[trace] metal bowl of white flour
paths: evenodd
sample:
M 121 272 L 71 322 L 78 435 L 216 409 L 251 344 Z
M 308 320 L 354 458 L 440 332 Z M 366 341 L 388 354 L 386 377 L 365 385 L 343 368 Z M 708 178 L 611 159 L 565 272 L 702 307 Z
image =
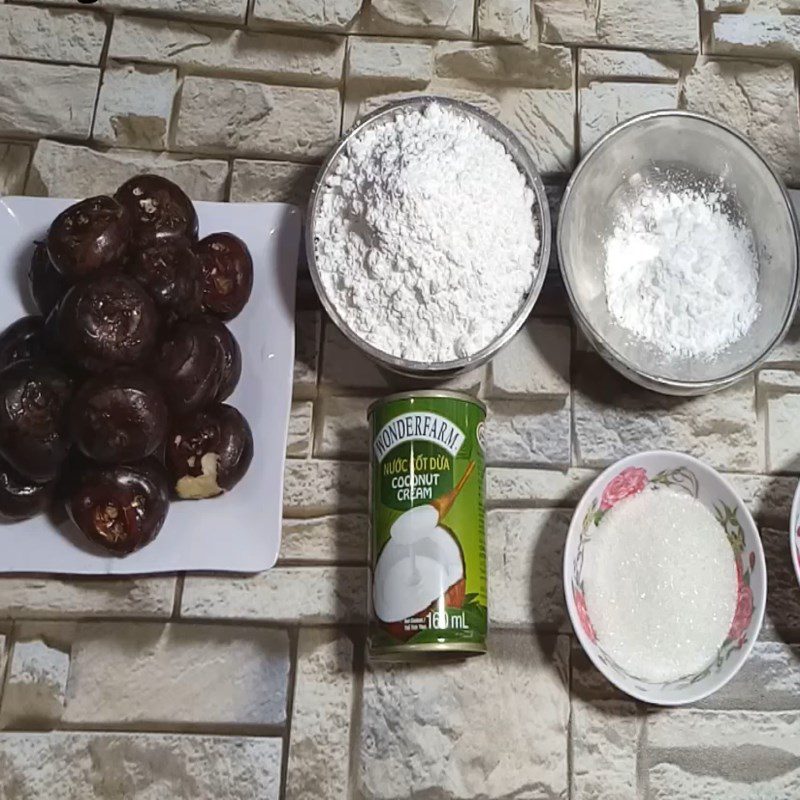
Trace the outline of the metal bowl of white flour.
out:
M 346 337 L 379 364 L 394 371 L 419 378 L 441 379 L 483 364 L 515 335 L 531 312 L 544 283 L 551 246 L 551 224 L 545 191 L 540 176 L 521 141 L 494 117 L 470 105 L 446 98 L 421 96 L 392 103 L 367 116 L 348 132 L 324 163 L 312 189 L 306 220 L 306 250 L 311 276 L 325 310 Z
M 770 164 L 741 134 L 715 120 L 688 112 L 658 111 L 636 117 L 615 128 L 594 146 L 573 174 L 564 195 L 558 229 L 558 254 L 573 313 L 583 332 L 609 364 L 635 383 L 669 395 L 697 395 L 721 389 L 745 377 L 762 363 L 787 332 L 796 311 L 798 296 L 798 223 L 785 186 Z

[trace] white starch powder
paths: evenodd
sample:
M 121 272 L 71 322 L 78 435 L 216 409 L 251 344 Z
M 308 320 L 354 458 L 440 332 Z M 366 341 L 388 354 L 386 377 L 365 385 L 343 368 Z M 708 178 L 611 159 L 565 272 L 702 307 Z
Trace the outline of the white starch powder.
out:
M 504 147 L 485 133 L 476 121 L 435 104 L 399 113 L 393 119 L 365 130 L 351 142 L 324 188 L 316 230 L 315 256 L 322 283 L 348 327 L 367 342 L 391 355 L 429 363 L 456 359 L 477 353 L 505 329 L 519 309 L 532 284 L 539 244 L 533 213 L 534 195 Z
M 650 682 L 668 682 L 701 671 L 714 659 L 732 623 L 737 600 L 737 579 L 733 552 L 722 526 L 702 503 L 691 496 L 665 489 L 645 492 L 620 502 L 605 515 L 587 544 L 584 556 L 584 582 L 586 605 L 600 645 L 626 672 Z
M 757 300 L 758 268 L 753 239 L 748 230 L 730 219 L 722 207 L 723 196 L 718 193 L 685 190 L 665 192 L 649 188 L 644 190 L 637 203 L 621 215 L 606 246 L 605 282 L 608 308 L 613 319 L 626 330 L 671 356 L 710 357 L 744 336 L 756 318 L 759 308 Z

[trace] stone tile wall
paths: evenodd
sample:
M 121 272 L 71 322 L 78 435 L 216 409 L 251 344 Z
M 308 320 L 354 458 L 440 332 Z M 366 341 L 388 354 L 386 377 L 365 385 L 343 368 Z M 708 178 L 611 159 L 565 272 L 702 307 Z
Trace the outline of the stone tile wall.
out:
M 575 335 L 555 271 L 530 322 L 492 364 L 447 385 L 485 398 L 490 408 L 487 518 L 492 632 L 489 656 L 459 665 L 415 668 L 365 665 L 367 458 L 365 408 L 371 399 L 408 384 L 383 373 L 352 349 L 321 313 L 304 273 L 298 288 L 297 353 L 285 485 L 283 542 L 278 567 L 258 577 L 176 576 L 105 581 L 16 577 L 0 579 L 0 799 L 7 800 L 330 798 L 537 798 L 643 800 L 680 797 L 791 798 L 800 779 L 800 594 L 787 557 L 787 519 L 800 465 L 800 328 L 795 329 L 756 378 L 702 400 L 675 400 L 649 394 L 621 380 Z M 543 174 L 555 209 L 568 173 L 582 153 L 618 121 L 647 109 L 684 107 L 713 115 L 748 133 L 791 185 L 800 185 L 800 137 L 796 77 L 800 45 L 800 2 L 792 0 L 657 0 L 236 0 L 103 0 L 88 6 L 69 0 L 0 3 L 0 194 L 82 196 L 110 190 L 130 175 L 149 169 L 179 182 L 195 199 L 304 202 L 320 160 L 344 128 L 388 99 L 423 92 L 463 98 L 497 115 L 519 134 Z M 560 560 L 570 511 L 599 469 L 632 450 L 666 446 L 696 453 L 727 473 L 759 519 L 769 564 L 770 606 L 763 636 L 745 670 L 728 688 L 691 710 L 651 710 L 616 693 L 591 667 L 572 638 L 561 591 Z

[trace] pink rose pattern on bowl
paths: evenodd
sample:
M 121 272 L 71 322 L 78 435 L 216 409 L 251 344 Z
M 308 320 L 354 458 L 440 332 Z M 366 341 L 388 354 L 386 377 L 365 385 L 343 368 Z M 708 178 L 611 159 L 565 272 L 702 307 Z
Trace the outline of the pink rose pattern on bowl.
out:
M 736 559 L 737 581 L 737 604 L 728 637 L 731 641 L 736 641 L 739 647 L 743 646 L 747 629 L 751 620 L 754 608 L 752 591 L 749 584 L 749 575 L 746 581 L 741 566 L 741 559 Z
M 648 482 L 646 470 L 635 467 L 628 467 L 620 472 L 605 488 L 600 503 L 600 510 L 608 510 L 621 500 L 639 493 L 644 490 Z
M 607 512 L 622 500 L 645 491 L 651 491 L 666 487 L 689 493 L 692 497 L 699 497 L 699 484 L 696 475 L 686 467 L 660 471 L 651 478 L 643 467 L 627 467 L 608 482 L 601 495 L 600 501 L 594 500 L 583 519 L 580 540 L 574 561 L 572 586 L 573 598 L 583 632 L 596 647 L 601 660 L 631 680 L 650 687 L 654 686 L 621 668 L 603 649 L 597 638 L 585 600 L 583 574 L 582 576 L 585 545 Z M 656 684 L 662 688 L 688 686 L 702 680 L 713 670 L 720 667 L 734 651 L 742 649 L 748 640 L 748 630 L 754 611 L 754 606 L 751 579 L 756 562 L 755 554 L 752 550 L 746 553 L 744 532 L 737 515 L 738 507 L 730 507 L 721 500 L 714 504 L 714 514 L 725 530 L 734 553 L 737 575 L 737 605 L 730 629 L 713 662 L 700 672 L 682 677 L 672 682 Z
M 574 598 L 575 604 L 583 631 L 593 643 L 597 643 L 597 637 L 591 621 L 589 617 L 583 592 L 578 590 L 574 589 Z

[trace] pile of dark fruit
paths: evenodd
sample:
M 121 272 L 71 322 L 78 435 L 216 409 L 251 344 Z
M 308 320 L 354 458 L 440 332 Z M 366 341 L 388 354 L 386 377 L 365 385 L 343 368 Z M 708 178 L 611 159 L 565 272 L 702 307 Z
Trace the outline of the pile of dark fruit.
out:
M 215 233 L 198 241 L 198 219 L 191 201 L 178 186 L 156 175 L 142 175 L 125 182 L 113 196 L 92 197 L 68 208 L 53 221 L 44 242 L 37 243 L 29 271 L 31 292 L 41 315 L 21 318 L 0 334 L 0 515 L 7 520 L 27 519 L 47 509 L 54 501 L 63 502 L 70 517 L 90 540 L 121 556 L 139 549 L 157 536 L 167 515 L 170 498 L 201 499 L 228 491 L 242 478 L 253 457 L 252 433 L 244 416 L 223 401 L 233 392 L 241 373 L 241 353 L 236 339 L 224 323 L 239 314 L 251 294 L 253 262 L 245 244 L 231 233 Z

